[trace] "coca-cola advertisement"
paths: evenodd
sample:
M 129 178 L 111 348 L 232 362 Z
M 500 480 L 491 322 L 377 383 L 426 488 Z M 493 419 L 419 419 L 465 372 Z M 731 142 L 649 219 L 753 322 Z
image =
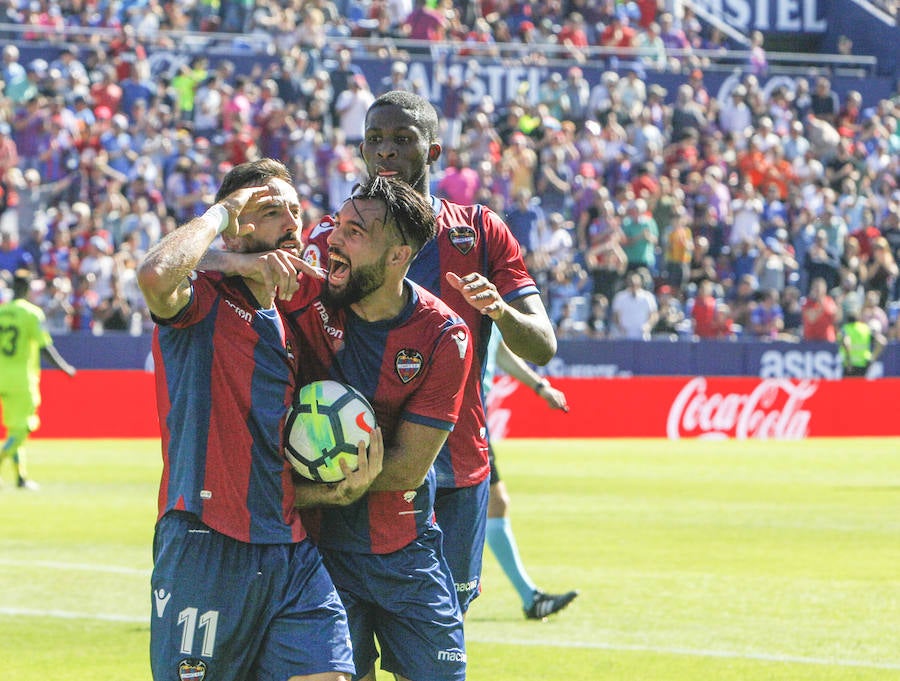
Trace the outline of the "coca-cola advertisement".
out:
M 806 401 L 817 392 L 819 384 L 811 381 L 792 381 L 784 379 L 759 380 L 749 393 L 732 392 L 724 393 L 711 391 L 706 378 L 698 377 L 687 382 L 677 395 L 669 410 L 666 425 L 666 434 L 669 439 L 692 437 L 707 439 L 731 438 L 782 439 L 800 439 L 809 435 L 811 412 L 805 406 Z
M 793 440 L 812 437 L 900 436 L 900 422 L 893 407 L 900 387 L 900 379 L 791 380 L 783 378 L 765 379 L 738 377 L 666 377 L 590 379 L 554 378 L 552 384 L 566 393 L 570 410 L 568 414 L 550 410 L 543 401 L 529 389 L 504 376 L 489 396 L 489 425 L 492 437 L 583 437 L 612 437 L 726 439 L 774 439 Z
M 796 439 L 818 437 L 900 436 L 900 419 L 896 414 L 896 397 L 900 392 L 900 378 L 851 378 L 832 380 L 738 377 L 642 377 L 580 378 L 549 376 L 550 383 L 565 392 L 570 412 L 553 411 L 534 391 L 510 377 L 499 377 L 489 395 L 488 418 L 491 438 L 597 438 Z M 159 437 L 153 375 L 145 371 L 84 370 L 71 379 L 58 371 L 45 371 L 42 377 L 43 401 L 40 410 L 42 425 L 34 436 L 48 438 Z

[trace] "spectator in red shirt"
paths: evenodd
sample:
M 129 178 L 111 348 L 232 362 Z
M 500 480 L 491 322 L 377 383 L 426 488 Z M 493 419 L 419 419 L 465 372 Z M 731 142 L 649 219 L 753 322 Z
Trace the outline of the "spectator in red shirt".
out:
M 737 336 L 734 323 L 732 310 L 728 304 L 714 297 L 712 293 L 714 284 L 709 280 L 703 280 L 691 311 L 691 316 L 694 323 L 694 335 L 700 339 L 708 339 L 733 340 Z
M 222 151 L 223 151 L 224 160 L 234 166 L 258 157 L 259 152 L 253 130 L 248 124 L 237 118 L 232 124 L 231 132 L 226 133 Z
M 763 183 L 768 177 L 771 165 L 767 157 L 760 147 L 759 140 L 756 136 L 752 136 L 748 142 L 748 148 L 743 152 L 739 154 L 737 161 L 737 166 L 742 175 L 754 188 L 758 189 L 763 186 Z
M 846 99 L 837 116 L 836 126 L 841 136 L 852 138 L 856 136 L 860 129 L 862 102 L 862 96 L 859 91 L 852 90 L 847 93 Z
M 827 291 L 827 284 L 823 278 L 817 277 L 811 282 L 810 289 L 802 308 L 803 330 L 803 340 L 836 342 L 836 330 L 835 326 L 838 316 L 837 304 Z
M 438 12 L 428 7 L 427 0 L 416 0 L 415 7 L 402 24 L 401 31 L 407 38 L 412 40 L 441 41 L 445 39 L 446 23 L 442 15 Z
M 631 188 L 636 198 L 643 198 L 650 203 L 654 202 L 658 198 L 660 191 L 660 186 L 656 176 L 655 166 L 652 160 L 639 165 L 636 171 L 636 175 L 631 182 Z
M 714 318 L 717 301 L 714 295 L 713 282 L 707 279 L 700 282 L 691 312 L 694 328 L 694 334 L 699 338 L 716 338 L 717 334 L 714 324 Z
M 589 46 L 589 41 L 585 29 L 583 16 L 578 12 L 572 12 L 568 17 L 558 33 L 558 44 L 567 47 L 571 57 L 582 64 L 586 59 L 585 51 Z
M 646 29 L 657 20 L 657 15 L 665 5 L 659 0 L 636 0 L 636 4 L 639 10 L 640 14 L 638 21 L 639 27 Z
M 599 36 L 599 43 L 601 47 L 618 48 L 633 48 L 636 35 L 635 29 L 629 26 L 627 17 L 622 17 L 617 14 L 612 16 L 608 25 Z M 618 58 L 627 58 L 621 53 Z
M 872 258 L 873 244 L 881 234 L 880 229 L 874 225 L 875 217 L 874 212 L 868 206 L 863 209 L 862 226 L 855 231 L 851 232 L 850 237 L 855 237 L 859 245 L 859 255 L 866 263 Z
M 95 113 L 101 107 L 105 107 L 113 114 L 119 111 L 119 107 L 123 96 L 122 88 L 117 83 L 116 73 L 113 66 L 109 65 L 102 68 L 100 79 L 90 86 L 90 94 L 95 107 Z
M 783 148 L 779 146 L 774 146 L 764 153 L 766 160 L 761 186 L 769 186 L 774 185 L 778 191 L 778 197 L 782 202 L 788 199 L 790 190 L 797 182 L 797 177 L 792 164 L 785 159 Z

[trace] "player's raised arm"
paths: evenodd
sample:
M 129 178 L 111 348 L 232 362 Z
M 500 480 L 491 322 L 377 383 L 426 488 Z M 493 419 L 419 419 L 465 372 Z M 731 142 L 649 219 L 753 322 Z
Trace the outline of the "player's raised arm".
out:
M 214 204 L 204 213 L 167 235 L 148 252 L 138 269 L 138 282 L 151 312 L 158 317 L 165 319 L 173 317 L 188 303 L 190 296 L 189 276 L 218 235 L 236 236 L 252 232 L 254 228 L 253 224 L 240 225 L 237 217 L 249 203 L 269 193 L 269 187 L 262 186 L 238 189 L 221 201 Z

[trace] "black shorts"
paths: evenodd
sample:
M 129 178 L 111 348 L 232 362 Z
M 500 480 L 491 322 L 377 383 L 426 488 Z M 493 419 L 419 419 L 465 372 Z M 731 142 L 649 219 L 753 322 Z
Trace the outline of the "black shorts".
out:
M 849 366 L 844 366 L 844 377 L 865 377 L 868 371 L 869 365 L 859 366 Z
M 488 448 L 489 454 L 490 476 L 490 485 L 494 485 L 501 481 L 501 479 L 498 468 L 496 464 L 496 459 L 492 445 L 489 442 Z

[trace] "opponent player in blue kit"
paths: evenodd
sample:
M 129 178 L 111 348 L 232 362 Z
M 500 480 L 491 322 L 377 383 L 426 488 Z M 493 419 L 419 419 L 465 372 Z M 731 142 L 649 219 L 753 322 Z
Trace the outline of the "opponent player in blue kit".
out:
M 139 268 L 138 281 L 158 325 L 153 342 L 163 459 L 152 578 L 151 667 L 155 681 L 179 679 L 326 681 L 348 681 L 354 670 L 345 610 L 317 550 L 307 538 L 297 510 L 291 470 L 282 453 L 282 421 L 294 393 L 297 365 L 304 352 L 274 306 L 275 288 L 248 279 L 194 271 L 201 257 L 220 233 L 229 251 L 255 252 L 296 247 L 301 206 L 287 169 L 280 162 L 266 159 L 236 166 L 225 177 L 211 209 L 165 237 L 149 252 Z M 360 445 L 360 467 L 341 483 L 327 488 L 330 504 L 350 503 L 361 495 L 381 469 L 382 439 L 376 428 L 368 452 Z
M 383 433 L 385 446 L 383 470 L 360 501 L 344 507 L 321 507 L 328 485 L 298 480 L 297 501 L 348 612 L 356 667 L 362 680 L 375 679 L 376 637 L 382 654 L 382 668 L 408 681 L 457 681 L 465 678 L 465 651 L 462 616 L 452 578 L 441 549 L 442 535 L 434 520 L 435 475 L 432 464 L 457 419 L 473 355 L 468 327 L 447 305 L 405 277 L 414 256 L 435 234 L 435 216 L 428 202 L 405 182 L 377 177 L 371 178 L 342 205 L 327 239 L 328 275 L 325 282 L 306 279 L 288 303 L 280 303 L 305 350 L 299 357 L 299 371 L 304 381 L 332 379 L 353 385 L 370 400 Z

